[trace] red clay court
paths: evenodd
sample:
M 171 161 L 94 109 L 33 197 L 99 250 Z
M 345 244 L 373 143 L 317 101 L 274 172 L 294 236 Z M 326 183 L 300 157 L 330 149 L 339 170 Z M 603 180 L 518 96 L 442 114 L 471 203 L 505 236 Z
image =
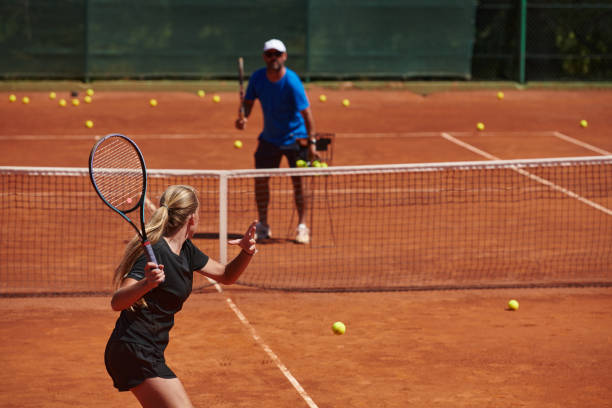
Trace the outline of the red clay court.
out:
M 612 398 L 610 383 L 612 319 L 607 311 L 612 305 L 609 287 L 335 293 L 292 293 L 232 286 L 219 291 L 211 286 L 192 296 L 178 316 L 166 356 L 196 406 L 279 407 L 486 407 L 608 407 Z M 308 90 L 318 131 L 336 133 L 334 165 L 410 163 L 612 155 L 612 93 L 608 90 L 529 90 L 505 89 L 503 101 L 496 98 L 497 90 L 449 90 L 422 95 L 404 90 L 331 90 L 310 86 Z M 221 101 L 214 104 L 211 91 L 202 99 L 194 92 L 111 92 L 97 89 L 91 104 L 61 107 L 44 92 L 16 92 L 18 102 L 8 103 L 9 92 L 0 93 L 0 166 L 85 167 L 95 137 L 118 131 L 137 141 L 151 169 L 252 169 L 252 157 L 262 117 L 257 106 L 245 133 L 233 129 L 238 104 L 236 92 L 219 93 Z M 131 393 L 116 393 L 105 371 L 101 356 L 116 317 L 105 297 L 0 298 L 2 344 L 0 357 L 6 368 L 0 378 L 0 400 L 5 407 L 139 406 Z M 339 319 L 347 325 L 346 335 L 334 336 L 330 325 Z M 515 313 L 505 309 L 510 298 L 518 299 L 521 307 Z M 216 258 L 215 250 L 210 241 L 202 241 L 202 248 Z M 243 149 L 233 149 L 235 139 L 243 140 Z M 610 208 L 610 194 L 599 203 Z M 485 131 L 476 131 L 476 122 L 484 122 Z M 69 92 L 58 92 L 58 98 L 70 99 Z M 20 102 L 25 94 L 32 100 L 27 106 Z M 87 120 L 95 122 L 92 130 L 84 127 Z M 340 105 L 343 98 L 350 99 L 350 107 Z M 150 98 L 158 100 L 158 107 L 149 106 Z M 328 95 L 325 103 L 318 101 L 321 93 Z M 578 124 L 588 119 L 588 128 Z M 265 257 L 265 248 L 256 256 Z

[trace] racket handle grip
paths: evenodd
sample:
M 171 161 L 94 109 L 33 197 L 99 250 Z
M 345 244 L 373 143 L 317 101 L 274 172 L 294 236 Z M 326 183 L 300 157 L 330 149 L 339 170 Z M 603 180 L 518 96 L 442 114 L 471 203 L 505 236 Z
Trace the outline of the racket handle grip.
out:
M 155 263 L 156 265 L 158 264 L 151 245 L 149 241 L 145 241 L 144 243 L 143 241 L 143 245 L 147 254 L 149 261 Z

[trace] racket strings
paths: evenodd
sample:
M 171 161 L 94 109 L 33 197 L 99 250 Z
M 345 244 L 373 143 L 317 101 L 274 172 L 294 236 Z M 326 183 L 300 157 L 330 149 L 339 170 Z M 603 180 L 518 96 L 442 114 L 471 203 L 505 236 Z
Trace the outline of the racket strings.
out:
M 92 164 L 94 180 L 98 189 L 102 195 L 113 207 L 125 212 L 135 208 L 140 200 L 144 185 L 144 173 L 138 152 L 130 143 L 122 138 L 113 137 L 105 140 L 96 150 Z

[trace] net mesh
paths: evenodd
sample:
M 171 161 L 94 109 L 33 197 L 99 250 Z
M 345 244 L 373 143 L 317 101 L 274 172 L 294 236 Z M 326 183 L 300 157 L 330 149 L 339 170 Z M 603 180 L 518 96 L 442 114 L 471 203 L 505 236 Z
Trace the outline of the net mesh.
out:
M 286 290 L 403 290 L 407 289 L 612 284 L 612 156 L 590 158 L 411 165 L 227 171 L 149 171 L 149 197 L 152 203 L 158 203 L 163 190 L 170 184 L 188 184 L 197 188 L 201 203 L 199 232 L 193 241 L 213 258 L 220 259 L 219 231 L 221 207 L 227 205 L 227 238 L 239 237 L 257 214 L 253 178 L 269 177 L 271 197 L 268 217 L 272 238 L 258 245 L 259 251 L 238 283 L 245 285 Z M 3 199 L 0 215 L 0 294 L 12 294 L 109 292 L 112 273 L 134 231 L 100 202 L 89 184 L 86 169 L 60 169 L 0 168 Z M 291 176 L 300 176 L 307 195 L 307 223 L 311 233 L 310 245 L 295 244 L 297 218 Z M 219 200 L 221 180 L 227 180 L 227 201 Z M 240 250 L 231 245 L 227 250 L 229 260 Z M 209 283 L 198 277 L 196 288 Z

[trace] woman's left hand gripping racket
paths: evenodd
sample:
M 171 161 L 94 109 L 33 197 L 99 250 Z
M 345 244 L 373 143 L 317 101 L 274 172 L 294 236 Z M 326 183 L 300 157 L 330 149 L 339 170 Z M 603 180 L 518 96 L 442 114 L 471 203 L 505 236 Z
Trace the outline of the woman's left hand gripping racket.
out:
M 146 234 L 144 214 L 144 209 L 147 185 L 147 177 L 146 168 L 143 156 L 136 144 L 126 136 L 119 134 L 109 134 L 100 140 L 93 146 L 89 159 L 89 173 L 93 187 L 104 203 L 121 216 L 133 227 L 140 237 L 149 261 L 158 264 Z M 127 214 L 139 208 L 140 218 L 140 230 L 127 215 Z

